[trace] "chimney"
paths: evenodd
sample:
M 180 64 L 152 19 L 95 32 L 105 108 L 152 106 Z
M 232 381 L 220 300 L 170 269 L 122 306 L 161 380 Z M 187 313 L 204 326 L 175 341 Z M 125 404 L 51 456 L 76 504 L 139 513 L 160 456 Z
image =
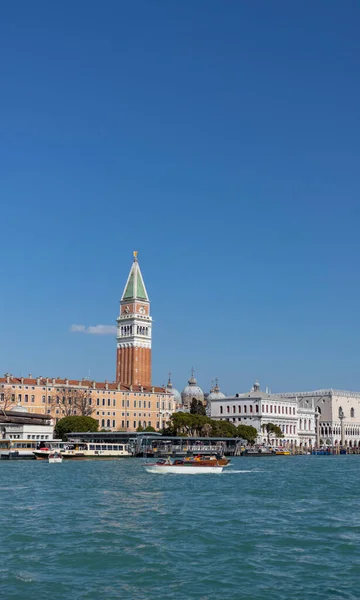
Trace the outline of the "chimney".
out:
M 24 382 L 24 378 L 22 376 L 21 378 L 21 384 L 25 383 Z
M 65 384 L 68 385 L 69 385 L 69 380 L 67 377 L 65 380 Z
M 155 390 L 153 385 L 151 389 L 151 390 L 153 394 Z
M 37 377 L 37 384 L 39 387 L 40 384 L 41 376 L 39 377 Z
M 32 379 L 32 375 L 33 374 L 29 373 L 28 378 L 31 379 Z
M 96 389 L 96 383 L 93 379 L 92 384 L 93 389 Z

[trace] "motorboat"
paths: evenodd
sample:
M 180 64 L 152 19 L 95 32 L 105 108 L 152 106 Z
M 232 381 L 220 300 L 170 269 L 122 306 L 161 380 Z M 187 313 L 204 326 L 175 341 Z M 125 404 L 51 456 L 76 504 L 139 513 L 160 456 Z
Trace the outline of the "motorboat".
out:
M 62 463 L 63 459 L 62 455 L 58 452 L 53 452 L 48 455 L 48 462 L 51 463 Z
M 179 474 L 200 474 L 221 473 L 224 467 L 217 463 L 211 464 L 204 464 L 200 461 L 193 461 L 176 459 L 172 461 L 169 459 L 161 459 L 155 463 L 148 463 L 144 465 L 144 467 L 148 473 L 161 473 L 166 474 L 170 473 Z
M 213 466 L 211 465 L 219 465 L 225 467 L 230 466 L 230 459 L 227 459 L 226 457 L 219 454 L 213 455 L 207 455 L 199 454 L 194 456 L 190 455 L 185 456 L 184 460 L 187 462 L 193 462 L 197 464 Z
M 278 455 L 287 456 L 291 455 L 291 451 L 284 448 L 280 447 L 273 450 L 275 450 L 275 454 Z
M 268 448 L 260 447 L 258 448 L 248 448 L 244 450 L 241 452 L 241 456 L 246 457 L 261 457 L 276 456 L 276 454 L 275 450 Z

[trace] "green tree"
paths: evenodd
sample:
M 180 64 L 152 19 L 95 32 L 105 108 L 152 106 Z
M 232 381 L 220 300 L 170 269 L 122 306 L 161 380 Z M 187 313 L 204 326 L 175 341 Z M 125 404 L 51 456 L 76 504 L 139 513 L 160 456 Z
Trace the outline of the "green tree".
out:
M 54 432 L 57 438 L 66 439 L 68 433 L 75 432 L 79 432 L 98 431 L 98 422 L 97 420 L 87 416 L 68 416 L 59 420 L 55 427 Z
M 252 444 L 253 443 L 254 443 L 257 437 L 258 433 L 257 429 L 255 427 L 241 424 L 237 426 L 237 428 L 238 436 Z
M 155 428 L 151 426 L 147 426 L 144 430 L 146 432 L 156 432 Z
M 280 427 L 279 426 L 272 423 L 267 423 L 262 425 L 262 429 L 267 432 L 268 443 L 270 443 L 270 436 L 273 435 L 274 437 L 281 438 L 283 437 L 283 433 Z
M 206 411 L 204 406 L 201 400 L 197 400 L 196 398 L 193 398 L 191 402 L 190 409 L 190 414 L 197 415 L 206 416 Z
M 138 432 L 143 432 L 144 430 L 143 426 L 141 425 L 139 425 L 136 430 Z

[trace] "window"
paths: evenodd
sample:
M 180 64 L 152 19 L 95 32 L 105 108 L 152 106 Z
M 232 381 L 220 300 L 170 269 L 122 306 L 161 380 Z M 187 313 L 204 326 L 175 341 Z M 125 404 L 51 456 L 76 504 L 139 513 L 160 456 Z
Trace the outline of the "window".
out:
M 275 415 L 277 411 L 277 408 L 275 404 L 274 406 L 274 411 Z
M 295 407 L 293 407 L 293 415 L 295 415 Z
M 230 411 L 230 407 L 228 405 L 227 407 L 227 413 L 231 412 Z
M 103 428 L 104 426 L 105 428 L 105 419 L 102 419 L 101 423 Z
M 107 419 L 107 427 L 110 427 L 110 419 Z
M 288 408 L 286 405 L 285 412 L 287 415 L 288 413 Z
M 88 405 L 92 406 L 90 405 L 92 405 L 92 400 L 90 397 L 88 400 Z
M 268 408 L 269 408 L 267 404 L 266 406 L 266 413 L 268 413 Z
M 237 406 L 233 405 L 233 413 L 237 412 L 236 411 L 236 407 Z
M 247 405 L 244 405 L 244 413 L 248 412 L 247 411 Z
M 101 405 L 100 404 L 100 400 L 101 399 L 97 398 L 97 406 Z
M 111 405 L 111 400 L 112 399 L 108 398 L 108 404 L 109 408 Z
M 238 413 L 241 413 L 241 406 L 239 403 L 238 408 Z
M 116 405 L 116 398 L 114 398 L 113 401 L 113 407 L 117 406 Z
M 139 401 L 139 408 L 143 407 L 142 406 L 142 403 L 140 399 Z
M 350 417 L 354 418 L 355 417 L 355 413 L 354 408 L 351 408 L 350 411 Z
M 257 405 L 255 405 L 256 413 L 259 413 L 259 406 Z
M 148 406 L 149 410 L 151 407 L 151 403 L 152 402 L 148 401 Z
M 223 414 L 223 406 L 220 406 L 220 414 Z
M 35 401 L 35 396 L 33 395 L 31 395 L 31 402 L 34 403 Z
M 103 398 L 102 401 L 102 405 L 105 406 L 105 398 Z
M 134 400 L 134 407 L 135 409 L 137 405 L 137 401 L 135 400 Z
M 28 402 L 28 397 L 29 399 L 28 394 L 25 394 L 25 398 L 24 396 L 25 402 Z
M 274 406 L 270 405 L 270 413 L 274 412 L 273 411 L 273 407 Z
M 253 411 L 253 407 L 254 406 L 250 405 L 250 413 L 254 412 Z
M 112 423 L 112 427 L 115 428 L 116 424 L 115 420 L 113 420 Z
M 22 395 L 20 394 L 18 394 L 18 402 L 21 402 L 22 398 Z
M 284 414 L 284 406 L 282 406 L 282 414 Z
M 45 403 L 45 399 L 46 401 L 44 394 L 42 397 L 42 402 Z

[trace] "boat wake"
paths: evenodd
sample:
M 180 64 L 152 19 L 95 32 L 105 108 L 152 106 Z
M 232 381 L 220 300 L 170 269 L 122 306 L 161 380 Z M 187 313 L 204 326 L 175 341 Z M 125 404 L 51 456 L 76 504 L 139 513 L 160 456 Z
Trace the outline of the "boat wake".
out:
M 229 469 L 225 471 L 223 471 L 223 474 L 231 474 L 248 473 L 260 473 L 264 471 L 258 469 L 248 470 L 236 470 Z

